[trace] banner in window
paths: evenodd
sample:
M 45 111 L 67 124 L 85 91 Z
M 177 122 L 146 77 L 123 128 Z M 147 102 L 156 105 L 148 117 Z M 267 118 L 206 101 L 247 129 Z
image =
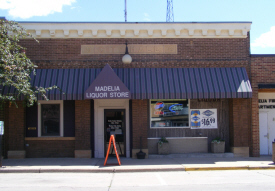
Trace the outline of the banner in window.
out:
M 218 128 L 217 123 L 217 109 L 191 109 L 190 111 L 190 115 L 191 129 L 214 129 Z

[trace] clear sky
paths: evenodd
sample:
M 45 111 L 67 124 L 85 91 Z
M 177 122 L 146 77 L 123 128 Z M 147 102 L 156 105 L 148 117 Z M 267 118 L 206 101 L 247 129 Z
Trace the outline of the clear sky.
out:
M 252 21 L 251 32 L 251 54 L 275 54 L 275 0 L 173 0 L 174 22 L 194 22 L 205 21 L 209 22 L 224 21 Z M 124 0 L 0 0 L 0 17 L 5 17 L 9 20 L 22 21 L 55 21 L 106 22 L 124 22 L 124 8 L 125 10 Z M 127 0 L 127 22 L 166 22 L 166 16 L 167 0 Z

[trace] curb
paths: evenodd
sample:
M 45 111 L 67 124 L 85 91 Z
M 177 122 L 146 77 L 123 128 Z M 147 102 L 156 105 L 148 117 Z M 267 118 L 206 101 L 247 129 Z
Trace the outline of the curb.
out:
M 40 169 L 0 169 L 0 173 L 39 173 Z
M 270 167 L 263 166 L 261 167 L 257 166 L 259 167 L 255 166 L 253 167 L 248 167 L 248 170 L 275 170 L 275 166 L 268 166 Z
M 0 169 L 0 173 L 122 173 L 141 172 L 155 172 L 174 171 L 185 171 L 185 168 L 183 167 L 179 168 L 149 168 L 129 169 L 118 169 L 114 168 L 104 169 L 9 169 L 3 168 L 5 169 Z
M 233 167 L 186 167 L 186 171 L 210 171 L 225 170 L 249 170 L 249 167 L 247 166 L 237 166 Z
M 186 171 L 185 167 L 182 167 L 178 168 L 150 168 L 152 169 L 148 168 L 134 169 L 114 169 L 114 172 L 120 173 L 121 172 L 130 172 L 128 173 L 133 172 L 160 172 L 175 171 Z
M 224 170 L 275 170 L 275 166 L 268 166 L 270 167 L 264 166 L 252 166 L 254 167 L 248 166 L 234 166 L 230 167 L 186 167 L 185 170 L 188 171 L 207 171 Z
M 115 168 L 103 169 L 105 168 L 99 169 L 43 169 L 39 168 L 37 169 L 18 169 L 0 168 L 0 173 L 121 173 L 142 172 L 156 172 L 177 171 L 209 171 L 230 170 L 275 170 L 275 166 L 234 166 L 230 167 L 195 167 L 165 168 L 149 168 L 129 169 L 119 169 Z

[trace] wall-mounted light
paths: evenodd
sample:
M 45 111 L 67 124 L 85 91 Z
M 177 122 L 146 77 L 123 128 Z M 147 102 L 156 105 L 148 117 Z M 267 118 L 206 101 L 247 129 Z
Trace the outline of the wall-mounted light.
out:
M 122 58 L 122 62 L 125 64 L 130 64 L 132 62 L 132 58 L 129 54 L 127 45 L 127 41 L 126 43 L 126 47 L 125 54 Z

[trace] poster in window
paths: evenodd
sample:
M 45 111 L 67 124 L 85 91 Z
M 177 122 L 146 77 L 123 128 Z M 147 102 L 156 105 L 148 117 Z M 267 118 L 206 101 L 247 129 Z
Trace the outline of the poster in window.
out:
M 217 109 L 192 109 L 191 108 L 190 113 L 191 129 L 214 129 L 218 128 L 217 123 Z

